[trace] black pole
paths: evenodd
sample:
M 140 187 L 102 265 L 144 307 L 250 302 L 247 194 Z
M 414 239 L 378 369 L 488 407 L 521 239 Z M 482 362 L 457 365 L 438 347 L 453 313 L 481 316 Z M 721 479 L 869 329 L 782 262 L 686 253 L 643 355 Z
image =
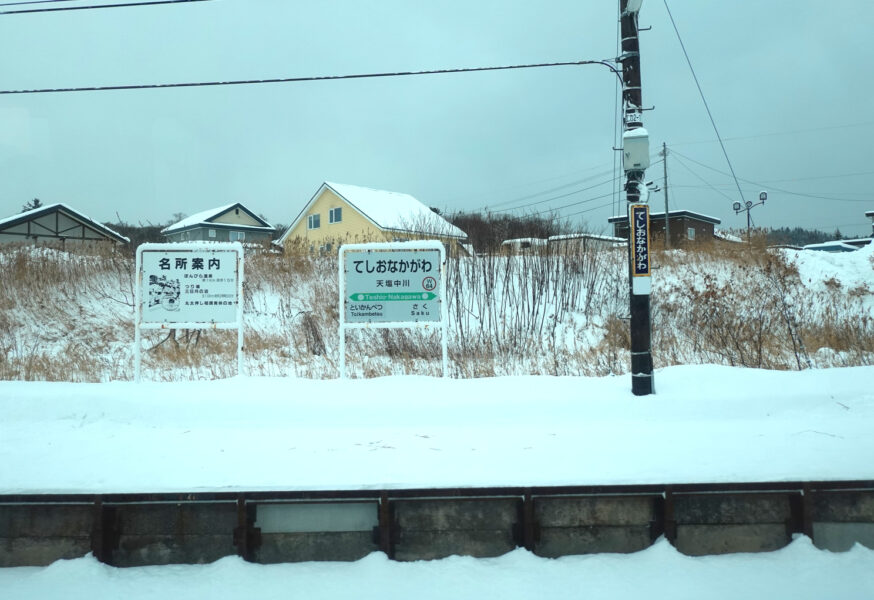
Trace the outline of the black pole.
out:
M 629 208 L 629 274 L 632 393 L 636 395 L 647 395 L 654 392 L 653 367 L 651 348 L 650 298 L 648 292 L 635 294 L 634 281 L 636 249 L 636 240 L 632 237 L 631 206 L 639 201 L 644 179 L 645 168 L 648 164 L 648 149 L 644 165 L 638 169 L 633 161 L 628 164 L 627 141 L 624 141 L 626 163 L 624 167 L 626 174 L 626 197 Z M 642 98 L 637 14 L 640 4 L 640 0 L 620 0 L 621 55 L 619 59 L 622 65 L 624 117 L 623 121 L 626 134 L 642 127 Z M 648 255 L 648 247 L 644 254 Z

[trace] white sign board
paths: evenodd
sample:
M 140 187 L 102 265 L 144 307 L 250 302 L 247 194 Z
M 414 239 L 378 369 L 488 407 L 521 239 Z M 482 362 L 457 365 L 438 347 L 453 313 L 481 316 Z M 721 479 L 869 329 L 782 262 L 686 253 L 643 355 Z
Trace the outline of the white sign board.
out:
M 140 329 L 238 329 L 238 361 L 241 371 L 242 359 L 242 315 L 243 247 L 238 243 L 191 242 L 193 243 L 143 244 L 138 247 L 136 257 L 135 341 L 136 379 L 140 377 Z
M 442 322 L 441 269 L 443 258 L 442 245 L 438 248 L 429 248 L 418 250 L 379 250 L 375 249 L 357 250 L 343 246 L 343 274 L 345 278 L 344 311 L 346 323 L 391 323 L 427 321 Z
M 345 329 L 350 328 L 402 328 L 433 327 L 442 329 L 443 372 L 445 377 L 448 370 L 447 332 L 447 315 L 445 299 L 445 247 L 438 240 L 389 243 L 351 244 L 341 246 L 339 251 L 340 329 L 340 363 L 341 377 L 345 377 Z

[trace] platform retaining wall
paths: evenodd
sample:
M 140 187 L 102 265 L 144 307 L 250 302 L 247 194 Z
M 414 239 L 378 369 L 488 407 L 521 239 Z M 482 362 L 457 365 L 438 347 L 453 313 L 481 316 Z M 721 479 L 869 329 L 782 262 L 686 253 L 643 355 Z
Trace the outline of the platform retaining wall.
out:
M 181 563 L 206 563 L 234 554 L 253 562 L 352 561 L 378 550 L 395 560 L 424 560 L 456 555 L 493 558 L 521 546 L 542 557 L 608 552 L 631 553 L 646 548 L 663 535 L 681 552 L 691 555 L 773 551 L 787 545 L 796 534 L 806 534 L 822 549 L 845 552 L 857 542 L 874 549 L 874 482 L 859 486 L 844 485 L 844 489 L 817 489 L 806 483 L 795 489 L 770 490 L 761 484 L 753 489 L 719 489 L 713 486 L 679 487 L 582 488 L 376 491 L 357 498 L 355 492 L 151 495 L 80 497 L 0 497 L 0 567 L 38 566 L 91 553 L 105 563 L 121 567 Z

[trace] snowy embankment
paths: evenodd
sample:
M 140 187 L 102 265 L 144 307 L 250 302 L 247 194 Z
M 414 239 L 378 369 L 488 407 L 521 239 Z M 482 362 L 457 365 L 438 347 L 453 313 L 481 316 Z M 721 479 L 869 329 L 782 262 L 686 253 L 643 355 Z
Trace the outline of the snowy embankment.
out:
M 803 537 L 783 549 L 765 554 L 741 554 L 700 557 L 682 556 L 663 539 L 644 551 L 628 555 L 608 554 L 543 559 L 521 549 L 491 560 L 456 556 L 441 560 L 406 563 L 392 562 L 378 552 L 353 563 L 306 563 L 258 566 L 232 556 L 208 565 L 185 565 L 120 569 L 103 565 L 91 557 L 57 563 L 45 568 L 0 569 L 0 589 L 5 600 L 92 598 L 137 600 L 149 598 L 222 599 L 370 599 L 513 599 L 550 598 L 671 599 L 748 600 L 777 598 L 863 600 L 874 596 L 874 551 L 858 546 L 845 553 L 835 554 L 819 550 Z
M 86 493 L 259 490 L 376 489 L 455 487 L 704 483 L 712 482 L 874 479 L 874 393 L 870 388 L 874 367 L 782 372 L 710 366 L 670 367 L 656 372 L 656 396 L 632 397 L 629 376 L 598 378 L 517 377 L 458 380 L 411 376 L 358 380 L 317 380 L 286 378 L 240 378 L 213 382 L 76 384 L 0 382 L 0 464 L 8 465 L 0 475 L 0 493 Z

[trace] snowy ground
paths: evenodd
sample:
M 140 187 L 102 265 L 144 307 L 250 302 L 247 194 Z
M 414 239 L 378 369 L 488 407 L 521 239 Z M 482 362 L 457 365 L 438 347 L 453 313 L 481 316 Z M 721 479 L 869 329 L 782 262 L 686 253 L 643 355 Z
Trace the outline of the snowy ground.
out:
M 577 599 L 592 598 L 616 600 L 644 599 L 772 600 L 776 598 L 862 600 L 874 598 L 874 551 L 858 546 L 843 554 L 818 550 L 803 536 L 775 553 L 688 557 L 679 554 L 663 539 L 644 551 L 628 555 L 608 554 L 542 559 L 520 549 L 492 560 L 461 557 L 409 563 L 391 562 L 378 552 L 353 563 L 306 563 L 256 566 L 231 556 L 208 565 L 118 569 L 104 565 L 90 557 L 69 561 L 59 561 L 48 567 L 0 569 L 0 595 L 6 600 L 135 599 L 174 598 L 218 600 L 248 598 L 260 600 L 281 599 L 427 600 L 432 599 Z
M 356 380 L 318 380 L 287 378 L 239 378 L 223 381 L 88 384 L 0 382 L 0 464 L 7 465 L 0 475 L 0 493 L 60 493 L 342 489 L 673 483 L 855 479 L 874 479 L 874 392 L 870 388 L 874 367 L 779 372 L 714 366 L 684 366 L 656 371 L 656 396 L 631 396 L 629 378 L 517 377 L 458 380 L 411 376 Z
M 630 377 L 586 378 L 518 377 L 450 381 L 416 376 L 349 381 L 282 378 L 242 378 L 212 382 L 82 384 L 2 382 L 0 392 L 0 493 L 96 492 L 261 489 L 273 490 L 513 485 L 659 483 L 826 479 L 874 479 L 874 394 L 870 386 L 874 367 L 780 372 L 709 366 L 686 366 L 656 371 L 657 395 L 637 398 L 630 394 Z M 432 562 L 396 563 L 377 553 L 353 563 L 310 563 L 264 566 L 229 557 L 209 565 L 116 569 L 88 557 L 37 568 L 0 569 L 0 598 L 278 598 L 769 598 L 874 598 L 874 551 L 858 546 L 845 554 L 818 550 L 801 537 L 778 552 L 693 558 L 680 555 L 664 539 L 642 553 L 542 559 L 520 549 L 497 559 L 450 558 Z

